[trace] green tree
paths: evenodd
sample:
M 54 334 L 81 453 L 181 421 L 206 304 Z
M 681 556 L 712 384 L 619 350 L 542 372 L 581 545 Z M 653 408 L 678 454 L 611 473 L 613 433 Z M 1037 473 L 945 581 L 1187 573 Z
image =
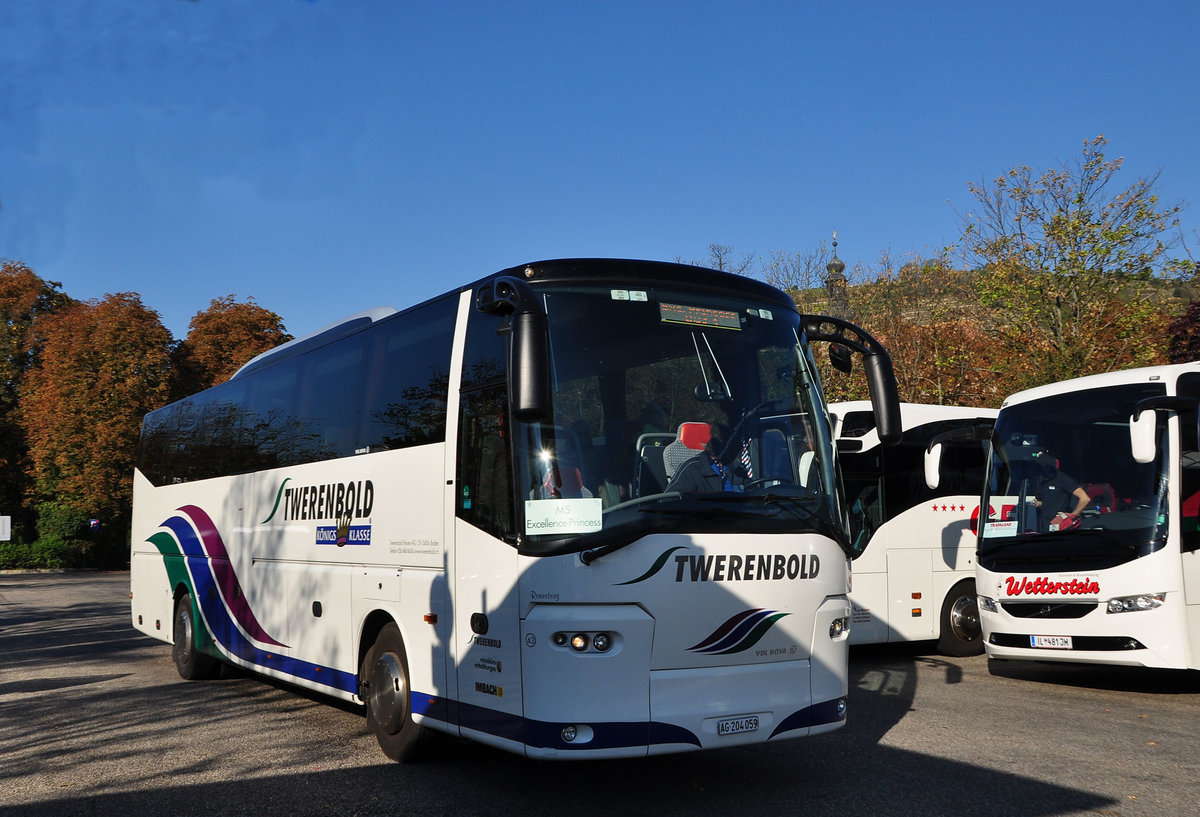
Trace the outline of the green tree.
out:
M 1124 367 L 1162 362 L 1165 352 L 1161 331 L 1165 311 L 1162 297 L 1164 279 L 1179 271 L 1169 255 L 1183 205 L 1162 205 L 1156 193 L 1157 174 L 1139 179 L 1119 190 L 1116 179 L 1124 160 L 1105 157 L 1106 139 L 1102 136 L 1084 142 L 1081 158 L 1037 175 L 1029 166 L 1017 166 L 991 182 L 968 185 L 976 207 L 962 217 L 961 252 L 969 267 L 979 268 L 977 296 L 989 328 L 1001 334 L 1012 354 L 1030 357 L 1034 382 L 1047 382 Z
M 81 518 L 99 519 L 99 528 L 78 539 L 94 549 L 89 562 L 107 566 L 123 565 L 130 521 L 133 467 L 142 416 L 169 400 L 171 336 L 155 312 L 145 307 L 135 293 L 116 293 L 97 301 L 81 303 L 40 320 L 41 356 L 27 374 L 20 395 L 20 415 L 29 443 L 35 494 L 50 518 L 39 518 L 39 531 L 58 540 L 71 540 L 73 527 Z
M 258 305 L 252 297 L 241 303 L 235 301 L 233 294 L 212 300 L 208 309 L 197 313 L 190 321 L 188 335 L 175 350 L 174 361 L 177 372 L 177 396 L 186 396 L 226 380 L 253 357 L 292 339 L 279 315 Z

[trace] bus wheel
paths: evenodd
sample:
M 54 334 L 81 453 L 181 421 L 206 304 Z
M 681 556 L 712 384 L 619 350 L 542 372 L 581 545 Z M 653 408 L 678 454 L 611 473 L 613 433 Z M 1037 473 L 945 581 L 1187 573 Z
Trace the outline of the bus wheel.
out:
M 199 680 L 214 677 L 218 668 L 218 662 L 210 656 L 199 651 L 196 646 L 193 604 L 189 593 L 183 593 L 176 601 L 173 619 L 173 641 L 172 656 L 179 675 L 186 680 Z
M 945 600 L 941 613 L 939 651 L 943 654 L 951 656 L 962 657 L 981 654 L 984 648 L 974 581 L 968 580 L 954 586 Z
M 409 762 L 420 759 L 427 741 L 426 730 L 412 720 L 411 692 L 405 651 L 398 627 L 390 622 L 381 630 L 374 643 L 364 657 L 360 673 L 360 695 L 366 705 L 367 721 L 385 755 L 396 761 Z

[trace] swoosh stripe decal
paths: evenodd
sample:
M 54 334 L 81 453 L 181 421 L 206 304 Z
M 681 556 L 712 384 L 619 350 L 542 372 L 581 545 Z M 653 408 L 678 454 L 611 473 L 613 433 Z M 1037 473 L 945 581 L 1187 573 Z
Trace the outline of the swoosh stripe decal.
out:
M 266 633 L 252 612 L 233 571 L 225 548 L 208 515 L 193 506 L 185 506 L 179 511 L 189 514 L 189 519 L 175 515 L 162 524 L 173 532 L 186 556 L 190 572 L 195 583 L 197 600 L 215 632 L 219 623 L 236 621 L 249 636 L 262 643 L 280 647 L 286 646 Z M 202 520 L 189 524 L 191 511 L 198 512 Z M 225 603 L 223 607 L 216 599 L 219 592 Z

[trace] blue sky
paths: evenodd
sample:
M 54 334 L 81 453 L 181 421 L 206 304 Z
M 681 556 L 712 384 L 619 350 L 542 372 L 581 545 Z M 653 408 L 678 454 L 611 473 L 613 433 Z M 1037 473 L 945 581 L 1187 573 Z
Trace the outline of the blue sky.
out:
M 543 258 L 587 256 L 703 259 L 710 242 L 732 246 L 737 255 L 812 251 L 837 228 L 842 259 L 871 266 L 881 253 L 929 255 L 958 238 L 959 216 L 971 203 L 966 186 L 1024 163 L 1041 170 L 1078 157 L 1084 139 L 1107 135 L 1109 156 L 1125 156 L 1124 183 L 1157 172 L 1164 201 L 1196 201 L 1200 187 L 1200 73 L 1195 54 L 1200 2 L 395 2 L 380 0 L 5 0 L 0 3 L 0 258 L 20 260 L 79 299 L 136 291 L 179 339 L 192 316 L 221 295 L 252 296 L 298 336 L 372 305 L 403 307 L 504 267 Z M 1197 253 L 1198 203 L 1183 213 L 1185 237 Z

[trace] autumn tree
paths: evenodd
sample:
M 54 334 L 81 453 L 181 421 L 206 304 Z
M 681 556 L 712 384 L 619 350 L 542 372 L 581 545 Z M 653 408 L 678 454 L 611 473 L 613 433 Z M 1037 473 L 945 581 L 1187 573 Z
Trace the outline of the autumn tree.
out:
M 1131 366 L 1161 362 L 1166 356 L 1162 341 L 1145 330 L 1150 327 L 1162 329 L 1164 279 L 1176 271 L 1169 254 L 1182 205 L 1161 205 L 1156 191 L 1157 173 L 1119 189 L 1116 179 L 1124 160 L 1105 157 L 1106 139 L 1102 136 L 1084 142 L 1081 158 L 1037 175 L 1029 166 L 1017 166 L 989 183 L 969 184 L 976 206 L 962 217 L 961 252 L 969 267 L 979 268 L 977 295 L 992 329 L 1006 341 L 1009 357 L 1028 356 L 1033 364 L 1030 385 Z
M 235 301 L 233 295 L 212 299 L 208 309 L 197 313 L 190 322 L 188 336 L 179 344 L 174 357 L 178 377 L 177 396 L 191 394 L 226 380 L 253 357 L 291 339 L 279 315 L 258 305 L 252 297 L 241 303 Z
M 1200 361 L 1200 301 L 1194 301 L 1189 304 L 1184 313 L 1171 322 L 1167 329 L 1169 362 L 1176 363 Z
M 0 266 L 0 474 L 0 514 L 12 517 L 14 542 L 32 539 L 32 514 L 25 510 L 25 496 L 30 486 L 28 478 L 29 462 L 27 446 L 17 413 L 18 395 L 26 373 L 32 365 L 39 348 L 35 327 L 37 319 L 67 305 L 72 301 L 60 291 L 60 284 L 43 280 L 24 264 L 5 260 Z
M 43 344 L 38 361 L 27 374 L 20 395 L 20 414 L 29 443 L 41 538 L 56 538 L 65 550 L 93 545 L 90 562 L 107 565 L 123 564 L 130 519 L 133 464 L 143 415 L 168 401 L 172 338 L 155 312 L 145 307 L 136 293 L 109 294 L 101 300 L 77 304 L 40 321 Z M 99 529 L 90 533 L 78 528 L 87 519 L 99 519 Z
M 981 324 L 972 291 L 974 275 L 952 267 L 943 259 L 914 259 L 897 264 L 885 253 L 873 278 L 851 290 L 851 300 L 858 322 L 884 343 L 892 357 L 902 400 L 945 405 L 998 406 L 1005 394 L 1012 365 L 1005 363 L 1002 350 Z

